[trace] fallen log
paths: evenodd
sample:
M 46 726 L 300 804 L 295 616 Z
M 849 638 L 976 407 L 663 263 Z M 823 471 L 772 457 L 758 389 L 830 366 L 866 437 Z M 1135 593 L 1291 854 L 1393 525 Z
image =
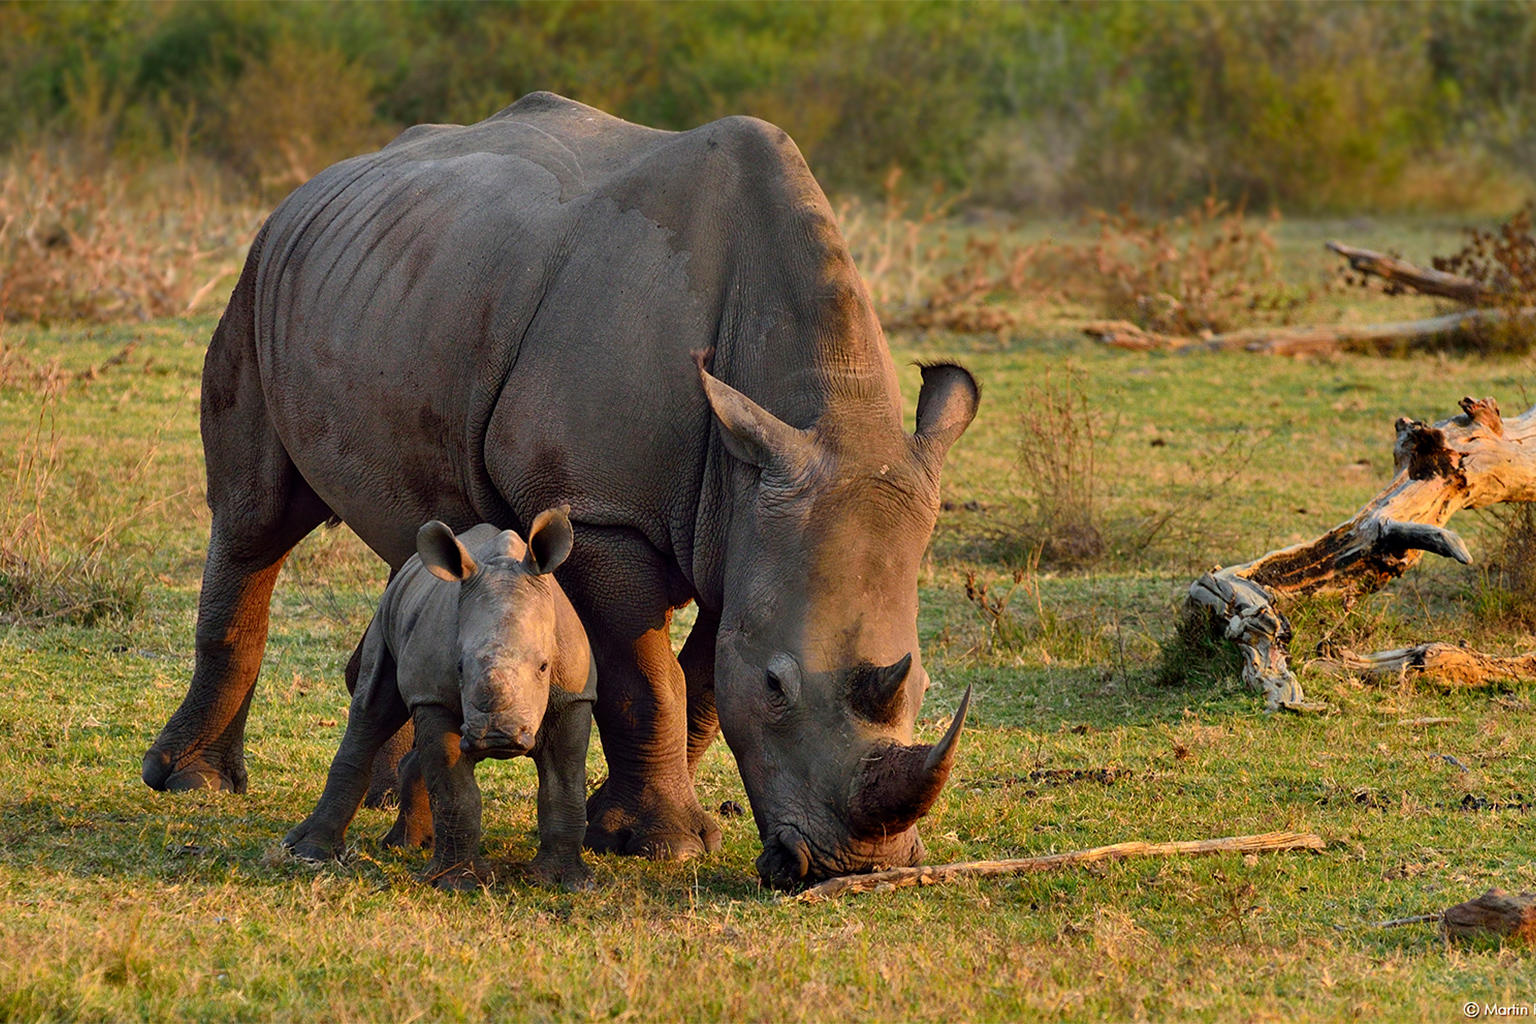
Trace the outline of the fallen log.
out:
M 1343 649 L 1333 656 L 1318 658 L 1308 663 L 1308 667 L 1335 676 L 1353 675 L 1380 681 L 1414 675 L 1440 684 L 1463 687 L 1474 687 L 1497 683 L 1536 679 L 1536 654 L 1504 657 L 1485 654 L 1461 646 L 1443 643 L 1427 643 L 1410 647 L 1362 655 Z
M 1274 832 L 1265 834 L 1192 841 L 1153 843 L 1134 841 L 1066 853 L 1002 860 L 962 862 L 943 865 L 897 868 L 866 874 L 839 876 L 822 882 L 786 899 L 799 902 L 821 902 L 856 893 L 940 884 L 964 878 L 982 878 L 1050 871 L 1083 864 L 1140 857 L 1173 856 L 1196 856 L 1227 852 L 1255 853 L 1304 849 L 1321 851 L 1326 848 L 1325 840 L 1313 833 Z
M 1458 509 L 1536 500 L 1536 407 L 1505 422 L 1494 399 L 1462 398 L 1462 414 L 1429 425 L 1403 417 L 1397 421 L 1393 481 L 1353 516 L 1316 539 L 1269 553 L 1254 561 L 1233 567 L 1213 569 L 1190 585 L 1179 629 L 1221 636 L 1236 643 L 1244 659 L 1243 677 L 1250 687 L 1265 694 L 1268 710 L 1315 710 L 1287 665 L 1291 626 L 1274 604 L 1275 597 L 1334 592 L 1349 597 L 1373 592 L 1402 575 L 1428 551 L 1467 564 L 1472 560 L 1463 540 L 1443 526 Z
M 1423 268 L 1387 254 L 1350 246 L 1336 241 L 1328 241 L 1325 247 L 1345 258 L 1355 271 L 1379 277 L 1394 284 L 1409 287 L 1422 294 L 1448 298 L 1470 305 L 1476 305 L 1494 297 L 1495 293 L 1473 279 L 1437 270 Z
M 1260 328 L 1249 328 L 1197 338 L 1174 336 L 1143 330 L 1127 320 L 1097 320 L 1084 325 L 1082 332 L 1103 344 L 1135 351 L 1246 351 L 1258 354 L 1299 356 L 1332 353 L 1350 347 L 1383 347 L 1397 343 L 1420 344 L 1508 321 L 1512 313 L 1501 309 L 1472 309 L 1425 319 L 1374 324 Z M 1524 308 L 1514 315 L 1522 319 L 1536 318 L 1536 308 Z

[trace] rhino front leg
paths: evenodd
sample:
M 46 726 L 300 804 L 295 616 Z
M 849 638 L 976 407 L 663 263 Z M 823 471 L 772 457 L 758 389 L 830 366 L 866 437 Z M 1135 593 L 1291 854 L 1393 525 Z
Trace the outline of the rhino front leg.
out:
M 687 695 L 683 671 L 671 651 L 669 632 L 665 626 L 645 633 L 627 645 L 598 641 L 593 644 L 598 663 L 599 691 L 595 714 L 610 775 L 588 801 L 586 845 L 595 851 L 637 855 L 659 860 L 681 860 L 719 849 L 720 829 L 698 802 L 689 769 Z
M 474 764 L 460 749 L 462 722 L 459 715 L 437 705 L 421 705 L 415 710 L 416 756 L 429 795 L 433 825 L 433 855 L 422 878 L 440 889 L 471 890 L 489 882 L 494 876 L 480 855 L 482 800 L 474 775 Z
M 533 756 L 538 773 L 537 819 L 540 839 L 538 852 L 530 867 L 532 875 L 541 881 L 570 891 L 589 889 L 594 886 L 592 873 L 582 857 L 582 847 L 586 831 L 586 762 L 592 719 L 591 703 L 587 700 L 574 700 L 543 724 Z
M 561 582 L 586 628 L 597 668 L 598 690 L 594 713 L 609 771 L 607 781 L 588 799 L 586 846 L 595 851 L 644 856 L 661 860 L 680 860 L 719 849 L 720 829 L 699 804 L 689 772 L 687 687 L 683 671 L 670 646 L 670 608 L 681 602 L 675 566 L 636 531 L 576 523 L 578 542 L 562 570 Z

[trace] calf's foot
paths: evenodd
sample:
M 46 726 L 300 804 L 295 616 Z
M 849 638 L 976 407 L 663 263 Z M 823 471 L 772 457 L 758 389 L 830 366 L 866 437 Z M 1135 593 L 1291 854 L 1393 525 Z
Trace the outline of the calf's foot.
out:
M 704 811 L 691 791 L 685 797 L 670 797 L 654 789 L 624 792 L 613 786 L 611 778 L 588 799 L 587 810 L 588 823 L 584 845 L 593 851 L 645 857 L 654 860 L 681 861 L 719 850 L 722 833 L 714 820 Z

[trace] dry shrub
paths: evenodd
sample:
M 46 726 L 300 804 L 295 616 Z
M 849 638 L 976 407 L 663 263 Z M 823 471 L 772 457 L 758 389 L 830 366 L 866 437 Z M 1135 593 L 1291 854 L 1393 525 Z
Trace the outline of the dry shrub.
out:
M 1116 214 L 1096 212 L 1097 238 L 1084 243 L 1049 240 L 1030 245 L 1011 244 L 1002 231 L 970 231 L 962 242 L 954 239 L 944 221 L 956 200 L 935 192 L 919 212 L 914 212 L 899 191 L 899 173 L 887 177 L 883 203 L 873 210 L 853 200 L 839 208 L 844 233 L 885 329 L 936 329 L 969 334 L 1003 334 L 1023 323 L 1029 302 L 1068 302 L 1095 310 L 1097 315 L 1130 320 L 1149 330 L 1186 336 L 1226 330 L 1240 321 L 1284 319 L 1308 297 L 1287 285 L 1277 271 L 1271 227 L 1279 214 L 1272 214 L 1268 225 L 1254 225 L 1243 211 L 1211 198 L 1181 216 L 1151 221 L 1125 209 Z
M 1451 256 L 1433 258 L 1434 269 L 1467 277 L 1484 286 L 1488 299 L 1482 304 L 1505 311 L 1507 319 L 1501 323 L 1482 325 L 1470 339 L 1474 347 L 1487 351 L 1528 352 L 1536 338 L 1536 233 L 1533 228 L 1536 200 L 1529 201 L 1504 222 L 1491 229 L 1466 229 L 1467 243 Z
M 1066 295 L 1099 307 L 1106 316 L 1132 320 L 1144 329 L 1185 336 L 1227 330 L 1238 320 L 1262 313 L 1284 312 L 1298 304 L 1278 274 L 1273 256 L 1276 246 L 1268 226 L 1252 226 L 1243 211 L 1210 197 L 1181 217 L 1149 221 L 1123 208 L 1118 214 L 1098 213 L 1099 237 L 1089 245 L 1060 247 L 1056 271 Z
M 920 211 L 914 211 L 901 189 L 902 172 L 894 167 L 886 176 L 880 203 L 871 205 L 856 197 L 842 201 L 836 211 L 842 233 L 882 322 L 888 325 L 927 297 L 939 276 L 939 265 L 944 257 L 947 239 L 939 235 L 953 203 L 937 190 L 930 193 Z
M 1102 518 L 1102 499 L 1098 477 L 1097 452 L 1105 434 L 1092 410 L 1079 372 L 1069 367 L 1065 382 L 1054 381 L 1048 374 L 1043 384 L 1029 388 L 1024 399 L 1017 452 L 1017 464 L 1025 492 L 1028 520 L 1014 527 L 1015 560 L 1022 553 L 1041 564 L 1070 568 L 1089 566 L 1101 559 L 1106 549 Z
M 241 249 L 253 235 L 261 217 L 254 207 L 225 202 L 185 171 L 167 185 L 139 196 L 127 176 L 111 169 L 89 174 L 42 150 L 6 166 L 0 179 L 0 316 L 8 320 L 86 319 L 99 321 L 181 314 L 223 297 L 215 291 L 220 282 L 237 272 Z
M 57 475 L 62 463 L 62 446 L 56 423 L 57 404 L 72 379 L 53 364 L 37 373 L 38 415 L 0 483 L 0 622 L 58 622 L 89 626 L 108 619 L 133 617 L 142 603 L 144 574 L 123 568 L 116 556 L 121 529 L 151 506 L 143 502 L 99 523 L 76 514 L 72 525 L 88 529 L 84 536 L 65 537 L 56 529 L 49 510 L 67 499 L 59 494 Z M 134 480 L 146 470 L 156 451 L 154 445 L 129 475 Z
M 1474 615 L 1486 621 L 1536 628 L 1536 508 L 1529 504 L 1520 504 L 1508 509 L 1490 509 L 1488 514 L 1498 517 L 1500 524 L 1495 550 L 1482 571 L 1480 585 L 1473 601 Z

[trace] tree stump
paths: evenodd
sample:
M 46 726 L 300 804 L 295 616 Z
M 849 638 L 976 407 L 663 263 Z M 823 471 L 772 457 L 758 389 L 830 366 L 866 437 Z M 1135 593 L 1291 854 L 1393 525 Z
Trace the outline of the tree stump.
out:
M 1499 888 L 1491 888 L 1480 897 L 1446 909 L 1441 918 L 1442 928 L 1448 936 L 1467 938 L 1489 933 L 1527 941 L 1536 941 L 1536 894 L 1528 892 L 1513 894 Z

